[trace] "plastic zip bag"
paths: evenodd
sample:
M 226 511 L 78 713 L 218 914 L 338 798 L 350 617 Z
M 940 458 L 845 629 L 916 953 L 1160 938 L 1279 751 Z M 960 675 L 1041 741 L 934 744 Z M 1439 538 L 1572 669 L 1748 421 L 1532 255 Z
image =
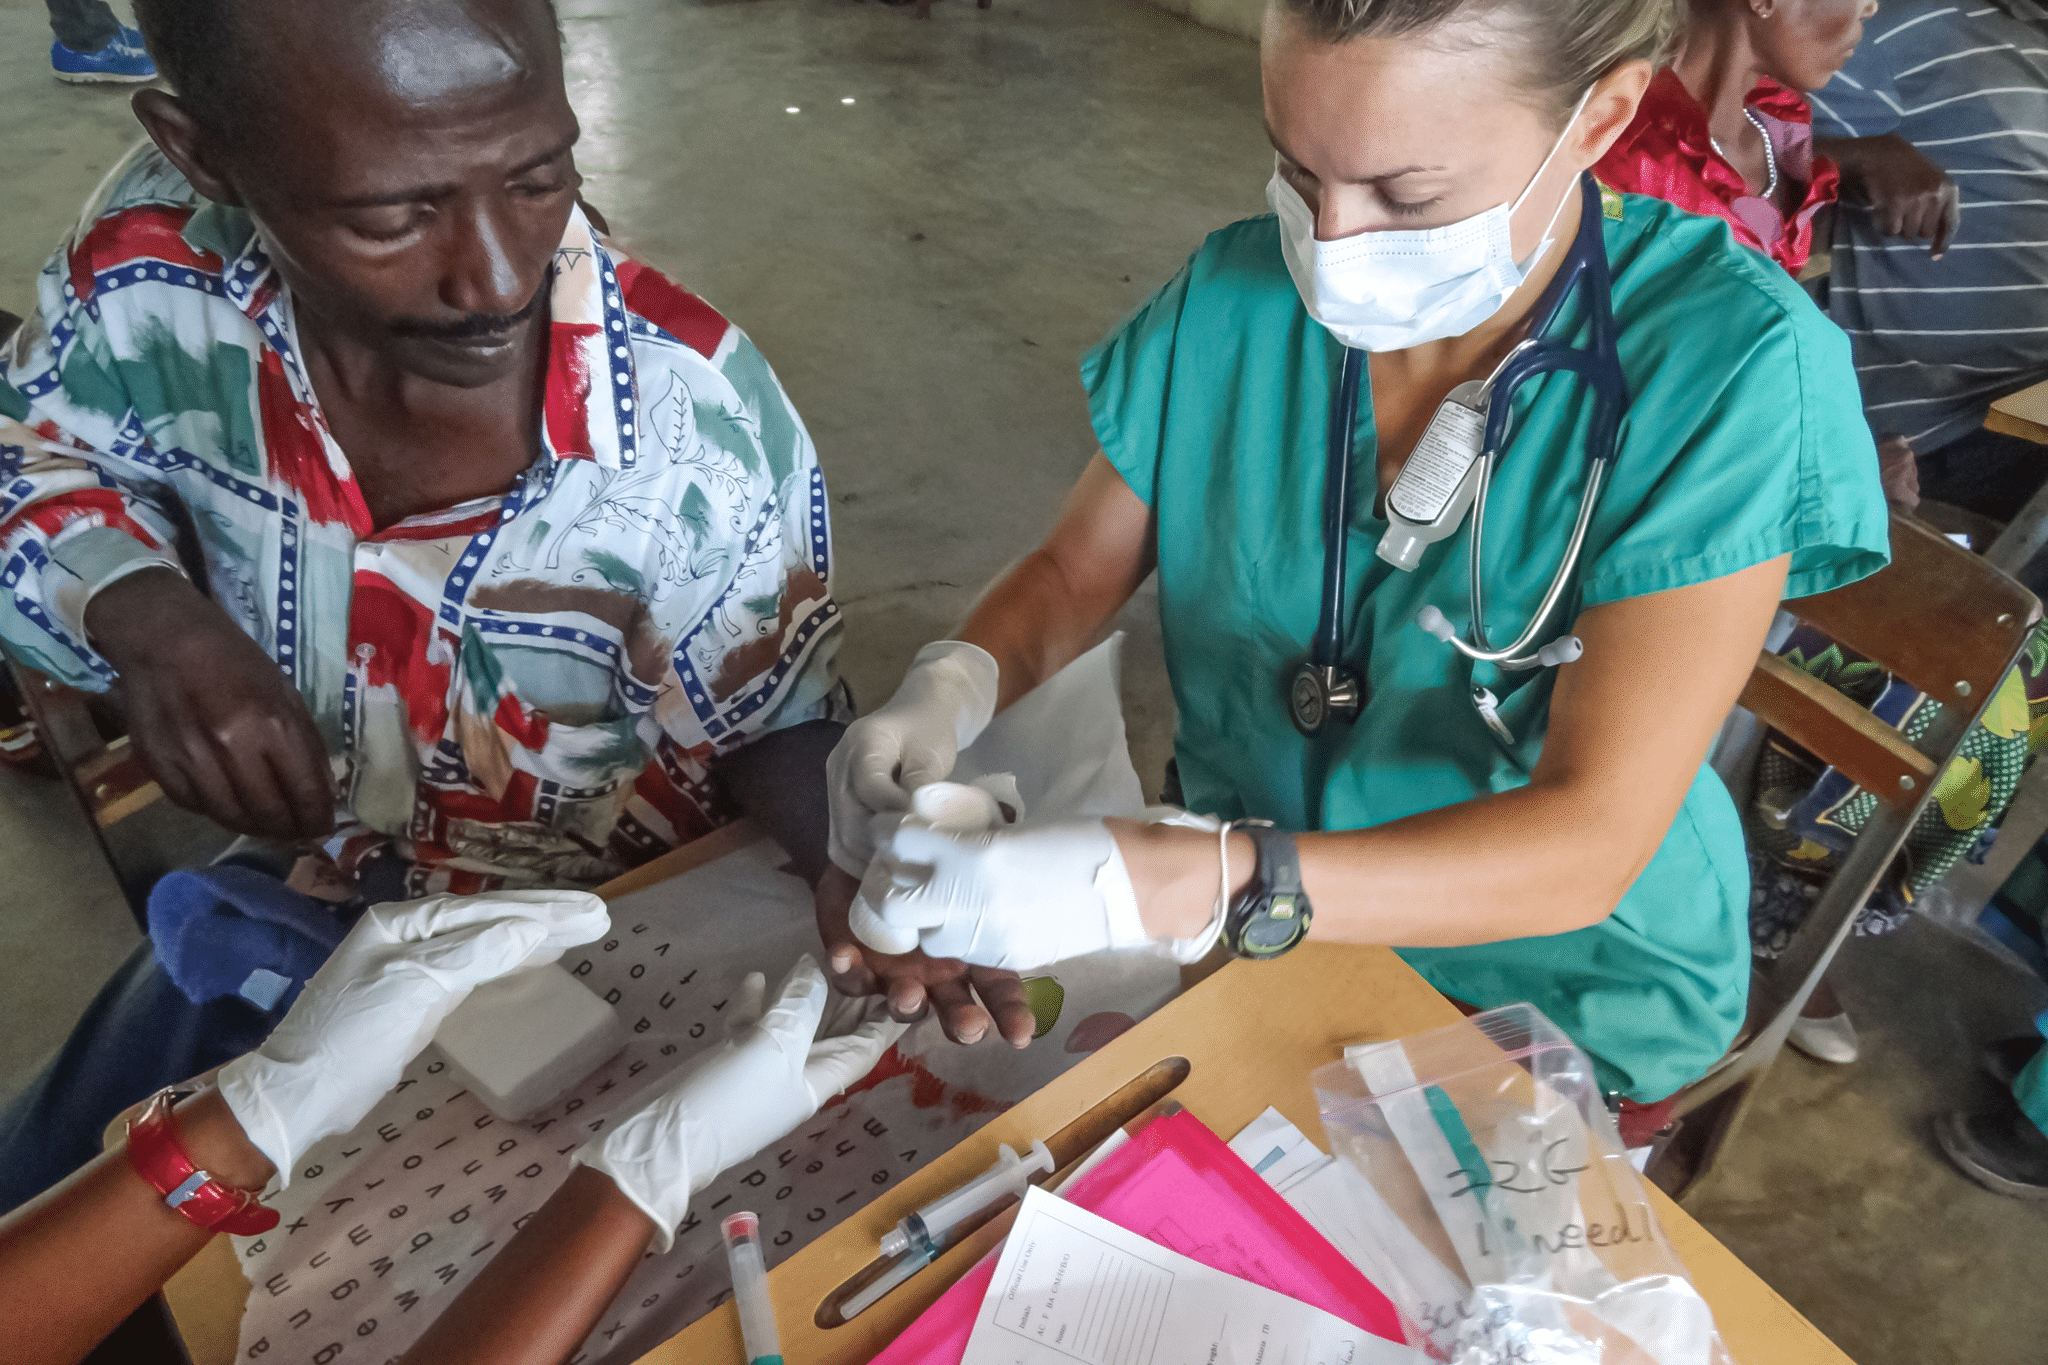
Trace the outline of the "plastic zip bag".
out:
M 1404 1313 L 1412 1344 L 1453 1365 L 1732 1365 L 1711 1318 L 1658 1222 L 1598 1090 L 1591 1061 L 1534 1006 L 1514 1004 L 1410 1039 L 1349 1046 L 1344 1060 L 1318 1069 L 1312 1076 L 1333 1153 L 1349 1166 L 1351 1215 L 1379 1251 L 1369 1271 Z

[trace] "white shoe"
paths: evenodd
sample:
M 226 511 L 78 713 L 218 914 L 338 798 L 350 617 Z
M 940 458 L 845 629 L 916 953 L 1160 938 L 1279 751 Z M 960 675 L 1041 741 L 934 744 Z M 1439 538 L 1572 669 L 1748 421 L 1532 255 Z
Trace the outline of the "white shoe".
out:
M 1849 1016 L 1844 1012 L 1830 1016 L 1817 1018 L 1799 1017 L 1793 1025 L 1787 1042 L 1812 1059 L 1828 1064 L 1845 1065 L 1855 1062 L 1859 1055 L 1857 1035 Z

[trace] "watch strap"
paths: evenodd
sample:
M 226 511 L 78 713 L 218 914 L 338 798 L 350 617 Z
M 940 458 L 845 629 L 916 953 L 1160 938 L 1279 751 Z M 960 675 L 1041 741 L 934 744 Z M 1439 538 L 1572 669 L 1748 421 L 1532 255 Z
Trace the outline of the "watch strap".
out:
M 1280 893 L 1299 895 L 1303 890 L 1298 849 L 1293 834 L 1262 821 L 1245 823 L 1239 826 L 1253 840 L 1257 859 L 1253 880 L 1269 894 Z
M 166 1205 L 200 1228 L 237 1235 L 251 1235 L 272 1230 L 281 1220 L 278 1212 L 259 1203 L 257 1191 L 227 1185 L 196 1166 L 182 1144 L 173 1113 L 174 1103 L 191 1093 L 165 1089 L 154 1095 L 127 1125 L 127 1153 L 132 1169 L 163 1196 Z

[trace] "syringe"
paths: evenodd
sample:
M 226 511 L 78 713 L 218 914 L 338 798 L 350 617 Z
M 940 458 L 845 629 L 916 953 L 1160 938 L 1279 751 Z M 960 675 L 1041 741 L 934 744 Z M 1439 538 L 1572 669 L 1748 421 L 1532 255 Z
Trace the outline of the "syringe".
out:
M 1051 1173 L 1057 1166 L 1043 1140 L 1035 1142 L 1026 1158 L 1007 1145 L 1000 1146 L 998 1163 L 974 1180 L 909 1215 L 881 1238 L 880 1249 L 884 1257 L 915 1253 L 924 1260 L 936 1256 L 956 1227 L 1010 1196 L 1020 1196 L 1032 1177 L 1040 1172 Z

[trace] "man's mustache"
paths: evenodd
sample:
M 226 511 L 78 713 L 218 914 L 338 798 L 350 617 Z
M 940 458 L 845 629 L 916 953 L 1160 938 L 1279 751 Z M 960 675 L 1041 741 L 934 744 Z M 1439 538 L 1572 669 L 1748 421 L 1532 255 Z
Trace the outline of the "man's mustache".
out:
M 507 334 L 530 322 L 539 312 L 547 292 L 545 283 L 524 307 L 514 314 L 473 313 L 448 322 L 411 319 L 397 320 L 388 326 L 394 336 L 435 341 L 459 342 Z

